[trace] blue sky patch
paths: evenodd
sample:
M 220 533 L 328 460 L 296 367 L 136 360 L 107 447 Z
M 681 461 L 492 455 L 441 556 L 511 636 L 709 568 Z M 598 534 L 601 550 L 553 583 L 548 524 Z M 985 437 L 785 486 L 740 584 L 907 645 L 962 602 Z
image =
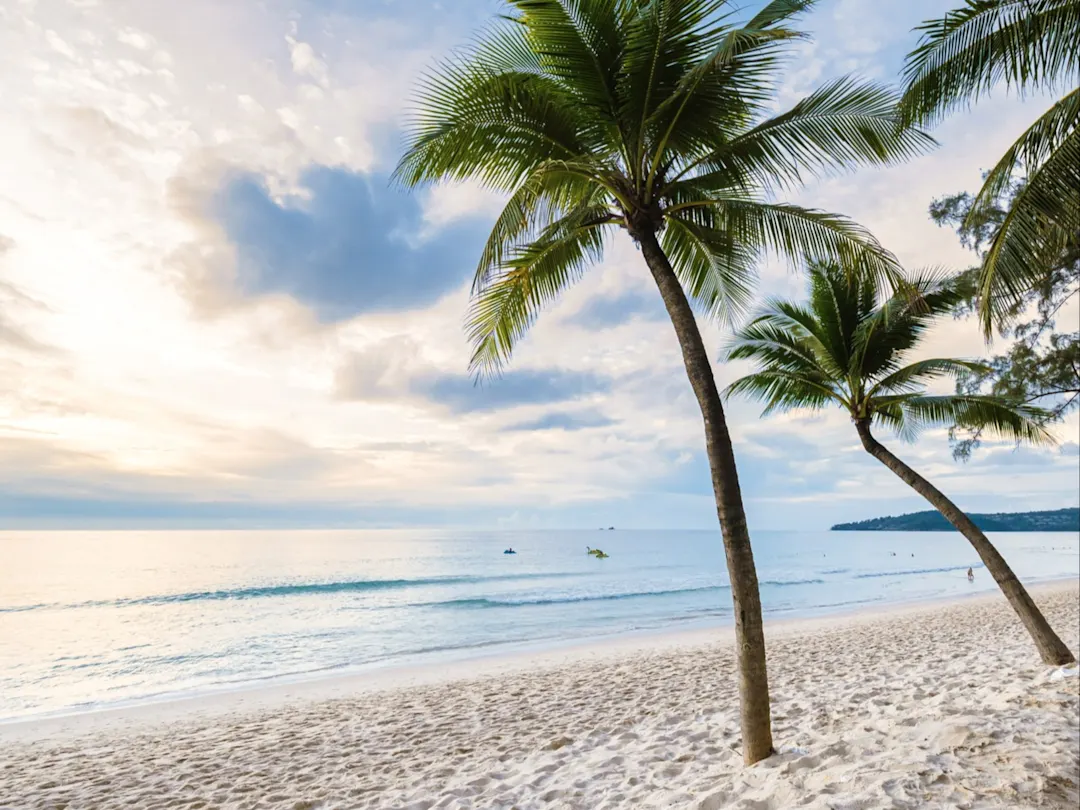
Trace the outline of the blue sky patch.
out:
M 275 201 L 260 178 L 250 174 L 233 175 L 213 198 L 211 208 L 239 255 L 239 284 L 245 294 L 286 293 L 312 308 L 321 321 L 337 321 L 363 313 L 408 310 L 426 306 L 464 282 L 473 271 L 486 229 L 477 222 L 458 222 L 426 237 L 419 197 L 389 185 L 385 176 L 370 176 L 319 165 L 304 172 L 301 183 L 310 193 L 310 199 Z

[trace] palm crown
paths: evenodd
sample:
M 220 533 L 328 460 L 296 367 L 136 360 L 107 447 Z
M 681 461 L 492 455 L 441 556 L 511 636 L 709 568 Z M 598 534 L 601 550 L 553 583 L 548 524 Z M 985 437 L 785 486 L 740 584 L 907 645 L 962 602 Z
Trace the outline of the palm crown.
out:
M 884 424 L 909 440 L 927 425 L 957 424 L 977 427 L 1011 440 L 1042 443 L 1050 438 L 1037 422 L 1042 411 L 984 395 L 927 395 L 925 385 L 940 377 L 983 367 L 979 364 L 958 359 L 942 358 L 905 362 L 936 318 L 951 311 L 959 297 L 950 285 L 928 274 L 915 279 L 879 307 L 873 280 L 854 278 L 839 267 L 818 265 L 810 270 L 810 296 L 806 307 L 774 299 L 757 317 L 737 332 L 728 351 L 728 358 L 756 360 L 759 370 L 732 383 L 726 393 L 748 395 L 766 403 L 765 412 L 839 405 L 857 422 Z
M 768 117 L 784 49 L 804 36 L 789 25 L 814 0 L 773 0 L 743 25 L 733 24 L 726 0 L 508 0 L 508 11 L 473 47 L 440 65 L 424 82 L 397 177 L 407 185 L 439 180 L 474 180 L 510 196 L 485 245 L 475 277 L 467 329 L 475 349 L 471 368 L 480 373 L 500 367 L 541 309 L 601 256 L 610 233 L 621 227 L 637 240 L 661 234 L 661 244 L 687 294 L 702 310 L 723 315 L 748 306 L 756 261 L 764 249 L 799 260 L 808 255 L 840 261 L 879 277 L 897 274 L 896 262 L 866 231 L 840 216 L 771 201 L 770 193 L 811 173 L 903 159 L 933 143 L 925 134 L 900 125 L 893 92 L 846 78 L 830 83 L 781 114 Z
M 1075 248 L 1080 230 L 1080 0 L 968 0 L 959 8 L 919 26 L 922 36 L 918 48 L 909 55 L 905 70 L 907 86 L 903 104 L 907 120 L 930 123 L 959 107 L 974 102 L 998 84 L 1021 94 L 1037 90 L 1066 93 L 1010 146 L 987 176 L 968 219 L 973 222 L 1005 193 L 1018 173 L 1025 179 L 987 251 L 979 282 L 981 320 L 988 334 L 995 320 L 1003 322 L 1059 254 L 1071 244 Z

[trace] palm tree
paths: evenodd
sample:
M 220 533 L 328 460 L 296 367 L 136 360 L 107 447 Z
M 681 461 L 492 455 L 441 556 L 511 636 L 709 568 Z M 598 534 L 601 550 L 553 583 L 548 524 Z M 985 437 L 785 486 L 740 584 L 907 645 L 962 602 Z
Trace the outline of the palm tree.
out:
M 1074 662 L 1072 654 L 1056 634 L 999 552 L 976 525 L 944 494 L 875 439 L 870 430 L 874 423 L 896 430 L 902 438 L 912 439 L 925 426 L 959 423 L 973 426 L 1012 440 L 1039 443 L 1050 439 L 1038 422 L 1039 411 L 994 397 L 977 395 L 927 395 L 924 385 L 939 377 L 979 368 L 979 364 L 955 359 L 933 359 L 905 362 L 933 320 L 954 307 L 959 297 L 951 286 L 928 275 L 917 279 L 882 305 L 876 306 L 876 288 L 871 280 L 852 280 L 851 274 L 835 266 L 817 266 L 810 271 L 810 300 L 806 307 L 783 301 L 772 301 L 762 313 L 737 332 L 726 357 L 757 360 L 758 370 L 727 387 L 726 394 L 745 394 L 765 402 L 765 413 L 796 408 L 819 409 L 834 403 L 849 413 L 865 450 L 931 503 L 970 542 L 1034 640 L 1044 663 L 1059 665 Z
M 927 135 L 901 126 L 893 92 L 846 78 L 827 85 L 779 115 L 769 117 L 783 50 L 804 36 L 788 24 L 814 0 L 771 0 L 744 25 L 733 24 L 726 0 L 507 0 L 507 10 L 473 46 L 442 63 L 423 83 L 397 178 L 409 186 L 427 182 L 472 180 L 509 196 L 480 257 L 466 329 L 474 347 L 470 370 L 480 376 L 498 371 L 540 312 L 597 260 L 620 228 L 636 242 L 671 318 L 704 420 L 707 450 L 734 602 L 745 761 L 752 764 L 772 751 L 764 640 L 757 580 L 730 437 L 709 359 L 691 307 L 722 317 L 742 310 L 750 301 L 756 260 L 764 249 L 800 260 L 807 254 L 858 263 L 866 273 L 887 278 L 899 272 L 894 259 L 863 229 L 840 216 L 772 201 L 769 191 L 812 174 L 904 159 L 933 143 Z
M 1019 174 L 1025 176 L 984 257 L 978 284 L 980 319 L 987 337 L 995 323 L 1005 323 L 1029 290 L 1050 274 L 1054 257 L 1080 245 L 1080 0 L 969 0 L 940 19 L 928 20 L 915 29 L 922 32 L 919 46 L 908 56 L 904 71 L 906 87 L 903 103 L 906 119 L 920 124 L 933 123 L 958 107 L 972 104 L 997 84 L 1020 94 L 1036 91 L 1067 92 L 1014 142 L 987 176 L 967 219 L 973 225 L 1006 194 Z

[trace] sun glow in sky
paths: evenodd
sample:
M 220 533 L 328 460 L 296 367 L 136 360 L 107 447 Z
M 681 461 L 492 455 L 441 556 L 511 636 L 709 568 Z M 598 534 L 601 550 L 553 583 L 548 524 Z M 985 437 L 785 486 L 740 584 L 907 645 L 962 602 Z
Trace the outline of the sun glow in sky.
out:
M 469 185 L 407 193 L 389 184 L 410 88 L 421 70 L 468 37 L 500 7 L 492 0 L 447 3 L 317 0 L 11 0 L 0 7 L 0 393 L 0 526 L 399 525 L 713 527 L 715 522 L 698 416 L 671 330 L 634 246 L 626 240 L 542 318 L 504 377 L 477 389 L 465 373 L 469 352 L 462 328 L 471 269 L 500 200 Z M 751 524 L 761 528 L 793 528 L 925 508 L 918 498 L 864 453 L 842 413 L 796 413 L 760 420 L 752 404 L 732 403 L 730 413 Z M 794 201 L 850 215 L 869 228 L 909 266 L 968 266 L 973 258 L 925 215 L 932 197 L 977 187 L 980 175 L 1047 103 L 999 96 L 936 129 L 940 149 L 905 166 L 831 178 L 799 191 Z M 934 1 L 824 0 L 806 22 L 815 35 L 793 62 L 779 101 L 786 106 L 830 78 L 850 72 L 894 82 L 916 23 L 950 6 Z M 1062 429 L 1063 447 L 1030 451 L 990 445 L 965 467 L 953 462 L 941 430 L 899 451 L 968 509 L 1001 511 L 1076 505 L 1076 415 Z M 986 352 L 973 322 L 949 321 L 936 327 L 924 354 L 978 357 Z M 803 281 L 785 267 L 764 265 L 760 294 L 802 295 Z M 705 323 L 706 338 L 715 355 L 724 334 Z M 735 364 L 716 369 L 722 384 L 746 370 Z

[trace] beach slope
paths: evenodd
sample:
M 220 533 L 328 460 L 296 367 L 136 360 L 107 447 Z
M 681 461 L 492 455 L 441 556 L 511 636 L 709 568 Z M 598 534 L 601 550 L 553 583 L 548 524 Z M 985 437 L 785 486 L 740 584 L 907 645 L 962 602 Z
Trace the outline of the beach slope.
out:
M 359 689 L 349 697 L 295 699 L 218 711 L 142 712 L 139 723 L 74 724 L 63 733 L 35 734 L 32 726 L 0 733 L 0 807 L 27 810 L 133 808 L 413 808 L 745 808 L 1075 808 L 1080 798 L 1080 702 L 1076 675 L 1041 666 L 1032 644 L 1002 596 L 994 595 L 870 614 L 768 626 L 777 755 L 749 769 L 741 765 L 734 663 L 729 633 L 707 644 L 698 634 L 656 645 L 576 653 L 462 679 L 459 671 L 402 688 Z M 1032 589 L 1038 602 L 1074 652 L 1080 639 L 1077 583 L 1071 582 Z

